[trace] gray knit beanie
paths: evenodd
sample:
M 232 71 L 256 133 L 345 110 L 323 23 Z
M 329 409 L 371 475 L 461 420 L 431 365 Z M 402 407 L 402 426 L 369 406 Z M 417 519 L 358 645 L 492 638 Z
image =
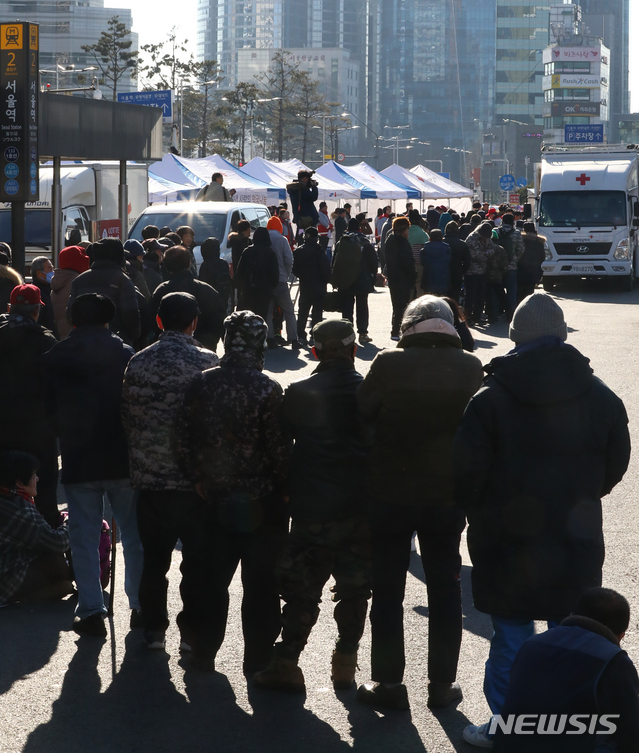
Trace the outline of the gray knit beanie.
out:
M 565 341 L 567 337 L 567 330 L 562 309 L 552 297 L 542 292 L 538 292 L 524 298 L 515 310 L 509 330 L 510 339 L 518 344 L 548 336 L 555 336 Z

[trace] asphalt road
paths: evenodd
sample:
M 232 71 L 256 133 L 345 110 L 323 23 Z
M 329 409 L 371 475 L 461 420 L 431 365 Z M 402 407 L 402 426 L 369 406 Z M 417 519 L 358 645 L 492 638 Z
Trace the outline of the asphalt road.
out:
M 192 671 L 178 653 L 179 635 L 175 625 L 168 631 L 166 652 L 152 652 L 144 645 L 140 631 L 128 631 L 129 615 L 122 585 L 122 557 L 119 551 L 115 614 L 106 642 L 79 637 L 70 630 L 74 605 L 71 600 L 47 606 L 13 606 L 0 611 L 0 752 L 77 753 L 111 751 L 135 753 L 184 751 L 226 753 L 264 752 L 335 753 L 351 749 L 375 753 L 472 751 L 460 738 L 464 724 L 485 722 L 489 713 L 481 689 L 490 633 L 489 618 L 473 609 L 470 587 L 470 562 L 464 545 L 463 579 L 465 627 L 458 678 L 465 692 L 460 705 L 434 714 L 426 708 L 428 607 L 419 556 L 413 555 L 407 585 L 405 605 L 407 668 L 405 679 L 411 702 L 411 712 L 382 714 L 356 703 L 354 690 L 334 693 L 330 681 L 330 657 L 335 636 L 331 602 L 324 598 L 320 619 L 300 662 L 308 684 L 305 698 L 254 691 L 241 672 L 240 585 L 237 575 L 232 585 L 231 606 L 226 640 L 218 656 L 216 674 L 208 675 Z M 583 285 L 556 289 L 555 296 L 564 309 L 569 328 L 569 341 L 589 357 L 594 369 L 626 402 L 634 444 L 639 426 L 639 402 L 635 388 L 639 347 L 638 289 L 631 293 L 609 292 L 602 284 Z M 634 611 L 624 646 L 632 658 L 639 659 L 638 610 L 637 490 L 639 476 L 634 458 L 626 478 L 603 503 L 607 552 L 604 583 L 626 594 Z M 386 290 L 371 297 L 371 334 L 374 342 L 357 350 L 357 368 L 364 374 L 378 350 L 394 346 L 390 339 L 390 301 Z M 284 386 L 310 373 L 314 365 L 309 350 L 296 353 L 286 348 L 267 353 L 267 371 Z M 478 355 L 484 363 L 510 349 L 505 323 L 476 331 Z M 175 553 L 170 578 L 170 610 L 173 620 L 179 609 L 179 552 Z M 358 680 L 369 679 L 370 630 L 367 626 L 360 653 Z

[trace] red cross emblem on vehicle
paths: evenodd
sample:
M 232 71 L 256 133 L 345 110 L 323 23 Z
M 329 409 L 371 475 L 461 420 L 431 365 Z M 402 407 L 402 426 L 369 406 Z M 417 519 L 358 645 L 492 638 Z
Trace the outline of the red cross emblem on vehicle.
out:
M 580 182 L 581 186 L 585 186 L 586 182 L 591 181 L 590 177 L 586 176 L 585 173 L 583 173 L 579 176 L 575 178 L 576 182 Z

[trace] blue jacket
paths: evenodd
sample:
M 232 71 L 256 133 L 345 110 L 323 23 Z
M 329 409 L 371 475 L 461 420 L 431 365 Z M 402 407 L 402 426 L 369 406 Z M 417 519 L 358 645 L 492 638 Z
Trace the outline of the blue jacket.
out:
M 421 284 L 422 290 L 435 295 L 448 295 L 451 287 L 451 278 L 450 271 L 451 253 L 450 246 L 442 241 L 430 241 L 423 246 L 420 255 L 420 262 L 423 268 L 423 274 Z
M 622 649 L 613 633 L 601 623 L 583 616 L 572 615 L 559 626 L 526 641 L 518 653 L 511 669 L 509 685 L 501 716 L 507 724 L 509 715 L 546 715 L 544 725 L 546 729 L 552 715 L 556 715 L 553 724 L 554 729 L 561 728 L 565 721 L 564 733 L 554 735 L 538 735 L 538 725 L 532 723 L 526 729 L 534 733 L 525 735 L 507 734 L 500 727 L 495 737 L 494 750 L 511 753 L 587 753 L 614 750 L 624 753 L 636 751 L 639 738 L 639 679 L 633 663 Z M 620 715 L 609 721 L 617 727 L 616 733 L 599 735 L 589 733 L 593 715 Z M 576 714 L 582 717 L 578 722 L 587 726 L 581 735 L 574 732 L 580 727 L 569 719 Z M 596 729 L 601 733 L 606 728 L 598 721 Z M 606 747 L 614 743 L 617 747 Z

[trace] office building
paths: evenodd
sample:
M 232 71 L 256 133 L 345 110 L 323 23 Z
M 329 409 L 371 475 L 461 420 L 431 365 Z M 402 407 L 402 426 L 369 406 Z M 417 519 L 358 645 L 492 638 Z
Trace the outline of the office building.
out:
M 132 18 L 130 9 L 104 8 L 104 0 L 8 0 L 0 4 L 0 21 L 28 21 L 40 24 L 40 63 L 42 83 L 56 87 L 56 67 L 82 69 L 95 64 L 95 59 L 81 49 L 83 45 L 90 45 L 97 42 L 102 32 L 108 30 L 108 21 L 115 16 L 130 29 L 132 25 Z M 90 84 L 91 72 L 85 73 L 83 78 L 78 78 L 78 73 L 57 69 L 57 87 L 62 88 L 78 87 L 86 79 Z M 131 80 L 130 75 L 127 71 L 118 84 L 118 90 L 123 92 L 137 90 L 137 82 Z M 131 33 L 132 44 L 131 50 L 138 50 L 138 34 Z M 110 88 L 106 82 L 99 86 L 108 97 Z

